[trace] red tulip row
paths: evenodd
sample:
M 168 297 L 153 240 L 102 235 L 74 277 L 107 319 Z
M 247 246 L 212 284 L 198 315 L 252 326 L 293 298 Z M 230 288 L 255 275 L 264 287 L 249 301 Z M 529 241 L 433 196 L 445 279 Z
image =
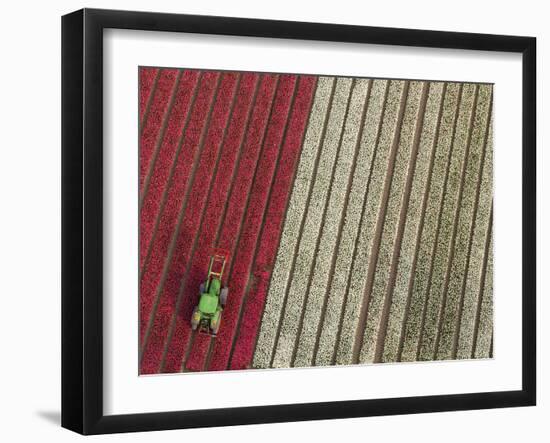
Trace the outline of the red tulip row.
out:
M 143 271 L 151 245 L 151 240 L 154 234 L 154 229 L 159 215 L 162 199 L 165 192 L 169 177 L 183 132 L 186 122 L 189 118 L 193 95 L 198 83 L 199 75 L 198 71 L 186 71 L 182 75 L 179 83 L 171 113 L 168 119 L 165 132 L 160 147 L 156 162 L 153 166 L 148 186 L 145 193 L 140 211 L 140 270 Z
M 178 372 L 181 368 L 182 358 L 186 350 L 190 334 L 190 319 L 192 311 L 198 300 L 198 290 L 200 283 L 205 276 L 205 272 L 218 227 L 223 222 L 220 218 L 227 195 L 227 191 L 231 182 L 232 173 L 248 116 L 250 104 L 256 88 L 257 76 L 250 74 L 244 74 L 241 79 L 232 114 L 224 134 L 220 139 L 221 151 L 217 167 L 206 169 L 198 168 L 196 174 L 205 176 L 211 181 L 210 186 L 206 186 L 200 192 L 206 197 L 200 212 L 189 213 L 189 216 L 195 218 L 200 225 L 200 229 L 196 234 L 189 237 L 193 239 L 192 251 L 182 264 L 177 285 L 171 290 L 180 301 L 177 307 L 172 307 L 166 341 L 166 355 L 163 367 L 158 369 L 167 372 Z M 165 346 L 159 345 L 160 353 L 164 352 Z M 156 364 L 161 363 L 162 358 L 158 357 Z
M 159 70 L 158 68 L 139 68 L 139 114 L 140 122 L 143 122 L 143 118 L 147 105 L 149 101 L 155 80 L 158 74 Z
M 162 286 L 163 279 L 166 275 L 166 266 L 170 264 L 169 271 L 173 270 L 173 265 L 167 262 L 169 246 L 177 234 L 176 230 L 182 206 L 189 195 L 191 180 L 188 180 L 199 153 L 199 146 L 204 133 L 208 127 L 207 116 L 215 95 L 219 73 L 205 73 L 200 80 L 200 85 L 188 125 L 184 135 L 180 152 L 175 162 L 172 179 L 168 185 L 166 203 L 162 212 L 159 216 L 157 232 L 152 241 L 149 261 L 145 270 L 140 276 L 140 343 L 145 346 L 144 358 L 149 359 L 148 352 L 157 346 L 156 340 L 159 330 L 159 319 L 155 318 L 154 324 L 151 329 L 153 341 L 147 344 L 143 341 L 150 315 L 154 313 L 152 308 L 156 302 L 155 300 L 160 300 L 159 306 L 164 307 L 167 302 L 175 303 L 175 295 L 164 290 Z M 176 248 L 174 252 L 174 259 L 178 258 L 182 251 Z M 164 300 L 164 296 L 168 297 L 170 301 Z
M 147 119 L 141 129 L 140 144 L 139 180 L 141 194 L 143 184 L 146 176 L 149 170 L 150 161 L 153 155 L 157 141 L 173 90 L 175 84 L 178 70 L 161 70 L 154 95 L 150 107 Z
M 282 88 L 277 86 L 279 80 L 277 76 L 265 75 L 262 79 L 262 84 L 251 119 L 246 136 L 238 171 L 232 186 L 225 214 L 223 218 L 223 223 L 216 246 L 230 251 L 230 255 L 227 270 L 228 274 L 226 278 L 230 286 L 229 303 L 238 298 L 238 294 L 235 290 L 234 271 L 239 267 L 243 250 L 240 240 L 243 221 L 247 215 L 247 202 L 251 193 L 256 169 L 265 157 L 265 152 L 261 153 L 265 137 L 272 114 L 277 102 L 275 98 L 276 90 Z M 202 370 L 211 339 L 208 335 L 197 334 L 193 341 L 186 367 L 191 370 Z M 228 325 L 226 320 L 229 309 L 225 309 L 222 320 L 222 329 L 226 330 Z M 264 204 L 263 201 L 253 200 L 257 204 Z M 207 255 L 212 251 L 202 251 Z M 258 175 L 263 172 L 259 170 Z M 204 279 L 204 270 L 202 274 Z

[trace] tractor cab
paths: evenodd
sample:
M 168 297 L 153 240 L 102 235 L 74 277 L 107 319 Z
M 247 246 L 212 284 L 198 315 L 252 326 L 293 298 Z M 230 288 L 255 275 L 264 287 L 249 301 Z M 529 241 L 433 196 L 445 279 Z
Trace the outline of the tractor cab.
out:
M 209 287 L 206 292 L 201 292 L 199 304 L 199 308 L 201 312 L 208 314 L 214 314 L 218 306 L 218 294 L 220 293 L 220 289 L 221 283 L 219 279 L 213 279 L 210 283 Z
M 227 301 L 228 291 L 227 286 L 223 286 L 223 278 L 225 267 L 228 257 L 228 253 L 218 249 L 212 254 L 206 279 L 200 286 L 199 293 L 199 303 L 195 308 L 192 315 L 191 322 L 192 329 L 215 337 L 220 327 L 223 309 Z

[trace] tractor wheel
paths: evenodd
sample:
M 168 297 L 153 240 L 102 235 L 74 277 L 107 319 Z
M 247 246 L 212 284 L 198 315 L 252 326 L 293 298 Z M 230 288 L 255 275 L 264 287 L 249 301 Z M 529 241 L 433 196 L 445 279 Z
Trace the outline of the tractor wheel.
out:
M 200 294 L 204 293 L 205 286 L 204 282 L 200 284 Z
M 212 328 L 212 333 L 214 336 L 217 335 L 218 332 L 220 327 L 221 321 L 221 312 L 220 315 L 216 324 L 215 327 Z
M 200 315 L 196 315 L 198 312 L 198 308 L 195 308 L 192 315 L 191 320 L 191 326 L 193 331 L 197 330 L 198 326 L 200 322 Z
M 221 291 L 220 296 L 220 302 L 222 306 L 225 306 L 227 302 L 228 292 L 228 287 L 224 287 Z

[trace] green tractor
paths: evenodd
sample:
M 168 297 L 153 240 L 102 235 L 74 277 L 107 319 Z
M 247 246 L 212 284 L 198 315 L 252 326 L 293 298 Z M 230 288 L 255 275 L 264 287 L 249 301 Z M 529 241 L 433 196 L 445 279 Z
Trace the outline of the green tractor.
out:
M 215 337 L 219 331 L 223 309 L 226 304 L 228 295 L 228 287 L 223 285 L 222 280 L 228 254 L 220 250 L 216 250 L 211 256 L 208 273 L 205 282 L 201 283 L 199 304 L 194 309 L 191 320 L 191 325 L 192 329 Z

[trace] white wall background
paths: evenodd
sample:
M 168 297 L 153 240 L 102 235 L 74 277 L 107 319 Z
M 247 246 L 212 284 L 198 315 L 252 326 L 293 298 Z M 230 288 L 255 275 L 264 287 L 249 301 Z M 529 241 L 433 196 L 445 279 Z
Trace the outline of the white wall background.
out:
M 59 427 L 60 405 L 60 15 L 85 6 L 92 7 L 235 16 L 488 33 L 529 35 L 538 37 L 539 227 L 549 222 L 550 199 L 541 197 L 549 194 L 549 182 L 542 177 L 544 172 L 550 173 L 550 157 L 542 152 L 545 121 L 549 120 L 550 97 L 542 78 L 550 73 L 550 30 L 544 2 L 534 0 L 489 2 L 466 0 L 445 3 L 436 0 L 361 2 L 351 0 L 302 2 L 283 0 L 268 2 L 249 0 L 204 0 L 193 2 L 146 1 L 142 0 L 80 1 L 55 0 L 48 2 L 3 2 L 0 35 L 0 293 L 2 298 L 0 324 L 0 439 L 9 442 L 29 441 L 54 442 L 76 441 L 84 438 Z M 537 407 L 499 410 L 358 419 L 135 434 L 96 437 L 93 441 L 220 441 L 227 442 L 333 441 L 349 438 L 382 442 L 405 441 L 438 442 L 489 441 L 508 442 L 526 441 L 545 442 L 550 440 L 550 387 L 546 375 L 550 369 L 548 345 L 550 324 L 543 321 L 550 304 L 544 297 L 550 286 L 547 268 L 550 261 L 550 236 L 539 228 L 539 386 Z

